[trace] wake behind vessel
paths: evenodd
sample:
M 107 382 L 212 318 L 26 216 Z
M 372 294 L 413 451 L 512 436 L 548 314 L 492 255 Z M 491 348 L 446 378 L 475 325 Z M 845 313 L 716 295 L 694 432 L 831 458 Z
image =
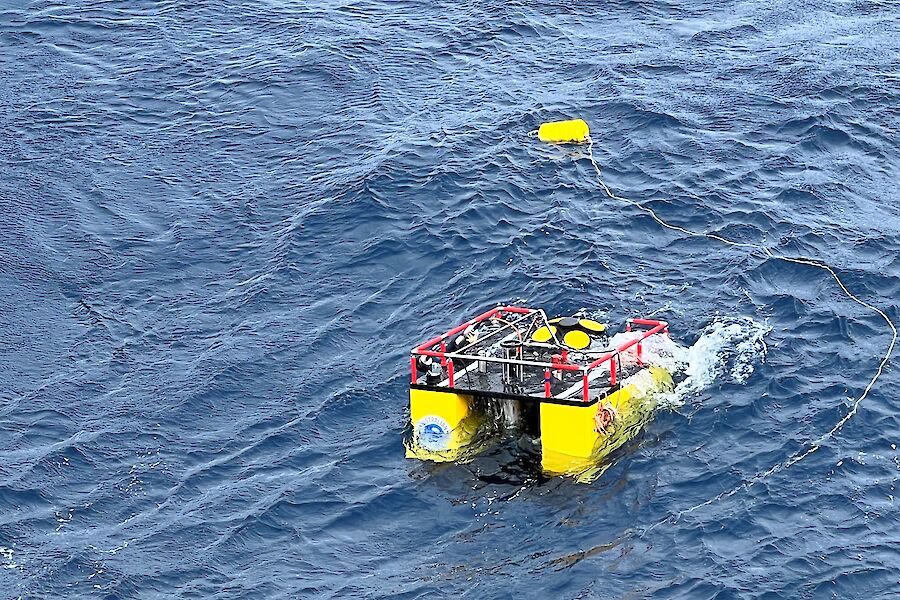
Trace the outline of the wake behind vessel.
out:
M 634 318 L 626 321 L 624 333 L 611 338 L 605 324 L 579 317 L 548 318 L 544 310 L 500 305 L 417 346 L 411 352 L 410 412 L 413 430 L 406 457 L 442 462 L 467 460 L 477 453 L 483 441 L 479 434 L 497 414 L 513 421 L 540 445 L 542 471 L 548 474 L 585 474 L 637 433 L 652 413 L 654 394 L 672 389 L 672 373 L 662 366 L 645 364 L 643 348 L 657 336 L 668 336 L 668 324 L 664 321 Z

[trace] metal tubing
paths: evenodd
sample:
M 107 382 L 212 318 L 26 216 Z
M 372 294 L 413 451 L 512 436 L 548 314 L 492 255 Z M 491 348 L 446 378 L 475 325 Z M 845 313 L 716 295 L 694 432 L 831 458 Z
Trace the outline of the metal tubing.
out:
M 647 319 L 635 318 L 633 319 L 628 319 L 628 323 L 639 325 L 650 326 L 656 326 L 661 325 L 668 326 L 667 322 L 653 319 Z
M 616 355 L 628 349 L 647 338 L 659 332 L 664 327 L 660 325 L 650 330 L 645 331 L 642 337 L 632 340 L 621 345 L 613 351 L 608 352 L 585 367 L 572 364 L 557 364 L 533 361 L 507 359 L 499 357 L 487 357 L 489 356 L 478 357 L 479 360 L 484 360 L 489 362 L 508 363 L 520 364 L 525 366 L 550 367 L 570 371 L 578 371 L 584 369 L 590 370 L 595 368 L 602 364 Z M 447 358 L 468 359 L 472 359 L 472 356 L 462 355 L 454 353 L 442 353 L 438 351 L 422 350 L 417 350 L 412 354 L 420 356 L 429 356 L 439 358 L 443 356 Z
M 505 306 L 499 309 L 500 311 L 507 312 L 523 314 L 529 314 L 535 311 L 531 309 L 526 308 L 511 306 Z
M 551 363 L 523 360 L 506 359 L 501 357 L 462 355 L 455 353 L 445 353 L 446 358 L 453 358 L 465 360 L 481 360 L 490 362 L 505 363 L 509 363 L 526 366 L 532 366 L 548 368 L 550 367 L 568 371 L 580 371 L 584 369 L 583 366 L 572 364 L 557 364 L 555 365 Z M 419 351 L 414 354 L 422 356 L 440 357 L 441 353 L 437 351 Z
M 444 336 L 441 335 L 429 340 L 426 342 L 414 348 L 413 353 L 425 351 L 426 349 L 431 347 L 443 340 Z
M 415 348 L 416 353 L 424 351 L 438 343 L 464 330 L 468 327 L 488 319 L 500 312 L 508 312 L 526 315 L 535 312 L 534 309 L 530 309 L 512 306 L 502 307 L 498 306 L 475 317 L 456 327 L 449 330 L 444 334 L 431 339 Z
M 545 375 L 550 374 L 550 368 L 561 371 L 583 371 L 583 397 L 586 402 L 589 397 L 589 372 L 610 360 L 610 386 L 615 385 L 617 376 L 617 360 L 621 353 L 636 345 L 637 362 L 640 366 L 644 366 L 642 342 L 649 337 L 661 332 L 665 335 L 669 335 L 668 322 L 650 319 L 627 319 L 626 324 L 626 331 L 632 331 L 632 325 L 648 326 L 652 329 L 642 331 L 640 336 L 606 352 L 587 366 L 568 364 L 568 351 L 563 351 L 562 361 L 558 358 L 550 363 L 511 358 L 479 356 L 479 365 L 489 362 L 503 363 L 517 365 L 520 369 L 525 366 L 541 367 L 545 369 Z M 428 356 L 441 359 L 442 365 L 448 368 L 448 382 L 450 387 L 455 386 L 453 366 L 453 358 L 461 360 L 472 359 L 473 356 L 446 352 L 446 339 L 464 330 L 468 327 L 491 318 L 502 312 L 524 315 L 514 323 L 524 320 L 526 315 L 541 314 L 546 322 L 546 316 L 543 311 L 513 306 L 498 306 L 420 345 L 413 350 L 411 358 L 411 379 L 414 384 L 418 378 L 416 363 L 417 356 Z M 510 323 L 491 333 L 486 337 L 492 337 L 509 327 L 514 330 L 513 323 Z M 428 349 L 440 342 L 440 350 L 436 351 Z M 549 395 L 545 384 L 545 392 Z
M 478 323 L 491 317 L 495 315 L 503 309 L 498 306 L 479 315 L 468 321 L 462 325 L 462 329 L 470 325 Z
M 589 402 L 589 385 L 587 373 L 583 373 L 583 402 Z
M 416 347 L 415 351 L 422 351 L 442 341 L 451 336 L 464 330 L 469 326 L 487 319 L 499 312 L 501 308 L 497 307 L 486 312 L 460 325 L 449 330 L 444 334 L 436 337 Z
M 549 369 L 546 369 L 544 376 L 544 381 L 545 397 L 551 397 L 551 373 Z
M 457 354 L 472 347 L 502 332 L 508 328 L 515 330 L 515 326 L 522 322 L 527 317 L 523 316 L 513 321 L 505 321 L 505 325 L 504 325 L 495 331 L 488 334 L 483 337 L 479 338 L 474 342 L 470 343 L 463 347 L 457 349 Z

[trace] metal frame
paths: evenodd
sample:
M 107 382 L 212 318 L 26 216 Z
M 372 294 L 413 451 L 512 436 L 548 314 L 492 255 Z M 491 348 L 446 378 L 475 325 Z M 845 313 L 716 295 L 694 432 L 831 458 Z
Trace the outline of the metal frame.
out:
M 413 348 L 411 352 L 411 387 L 440 391 L 457 389 L 455 379 L 454 360 L 479 361 L 541 368 L 545 368 L 545 393 L 543 397 L 512 394 L 489 390 L 460 390 L 465 392 L 546 401 L 561 401 L 568 404 L 581 388 L 583 403 L 591 402 L 589 385 L 603 373 L 598 370 L 604 363 L 609 362 L 607 390 L 618 389 L 618 372 L 621 366 L 621 354 L 635 346 L 638 366 L 643 366 L 642 355 L 642 344 L 648 338 L 656 334 L 669 335 L 668 322 L 650 319 L 633 318 L 626 320 L 626 331 L 632 331 L 636 327 L 642 328 L 642 335 L 611 349 L 604 350 L 602 355 L 590 362 L 582 363 L 568 361 L 568 352 L 564 352 L 560 362 L 553 361 L 549 362 L 509 358 L 465 352 L 477 348 L 486 340 L 494 337 L 505 331 L 509 331 L 504 340 L 522 335 L 515 326 L 530 319 L 526 335 L 530 336 L 536 323 L 549 327 L 548 319 L 543 310 L 511 306 L 497 306 Z M 447 352 L 447 340 L 472 326 L 492 319 L 503 325 L 484 337 L 453 352 Z M 447 369 L 447 377 L 438 385 L 420 384 L 417 370 L 417 358 L 423 356 L 439 358 L 442 366 Z M 574 385 L 556 395 L 551 394 L 550 385 L 551 371 L 581 372 L 583 383 Z M 531 347 L 564 348 L 553 335 L 556 345 L 527 342 Z M 460 372 L 459 376 L 475 366 L 475 362 Z M 511 320 L 503 318 L 511 315 Z

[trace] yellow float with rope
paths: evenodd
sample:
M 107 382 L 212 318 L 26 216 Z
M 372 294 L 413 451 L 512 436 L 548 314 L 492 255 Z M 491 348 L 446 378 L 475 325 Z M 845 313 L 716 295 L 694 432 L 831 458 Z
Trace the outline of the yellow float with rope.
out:
M 590 133 L 588 124 L 582 119 L 560 121 L 543 123 L 539 128 L 537 134 L 539 139 L 545 142 L 558 144 L 569 143 L 587 143 Z

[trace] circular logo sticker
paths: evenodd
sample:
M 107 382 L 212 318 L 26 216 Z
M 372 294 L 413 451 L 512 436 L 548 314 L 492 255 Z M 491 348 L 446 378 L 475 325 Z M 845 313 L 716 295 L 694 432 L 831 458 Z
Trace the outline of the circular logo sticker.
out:
M 451 428 L 446 420 L 436 415 L 428 415 L 417 421 L 415 430 L 417 442 L 425 450 L 437 452 L 447 450 L 449 446 L 451 434 Z

